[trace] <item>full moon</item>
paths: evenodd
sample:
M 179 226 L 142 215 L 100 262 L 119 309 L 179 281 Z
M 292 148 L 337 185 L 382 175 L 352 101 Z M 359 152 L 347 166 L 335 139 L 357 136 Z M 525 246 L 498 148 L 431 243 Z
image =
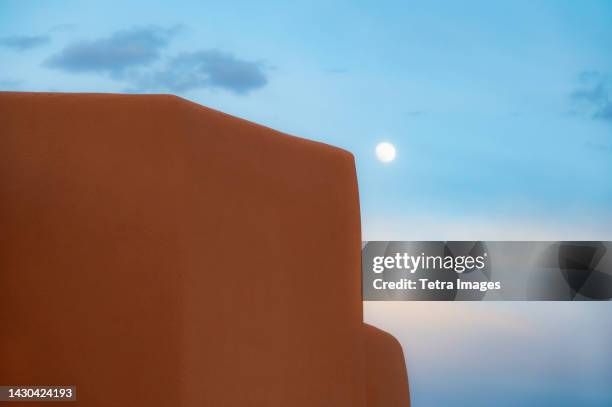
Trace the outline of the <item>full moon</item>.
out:
M 381 162 L 386 163 L 392 162 L 396 156 L 396 150 L 393 144 L 386 142 L 381 142 L 376 146 L 375 150 L 376 156 Z

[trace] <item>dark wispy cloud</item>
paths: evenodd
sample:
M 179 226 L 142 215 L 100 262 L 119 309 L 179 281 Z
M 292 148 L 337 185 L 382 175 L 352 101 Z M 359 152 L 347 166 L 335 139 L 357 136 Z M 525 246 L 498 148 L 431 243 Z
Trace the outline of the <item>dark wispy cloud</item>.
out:
M 0 38 L 0 45 L 6 47 L 19 51 L 23 51 L 38 47 L 46 44 L 50 42 L 50 37 L 45 35 L 41 35 L 31 36 L 23 35 L 21 36 L 12 36 L 4 37 Z
M 139 88 L 150 90 L 165 90 L 180 92 L 204 88 L 219 88 L 231 91 L 237 94 L 245 94 L 251 91 L 265 86 L 268 82 L 265 71 L 261 63 L 243 60 L 238 58 L 231 54 L 215 50 L 204 50 L 190 53 L 183 53 L 169 60 L 167 64 L 163 69 L 134 78 L 135 85 Z
M 612 81 L 609 76 L 597 71 L 585 71 L 579 75 L 579 86 L 572 92 L 570 96 L 572 100 L 577 106 L 579 110 L 585 112 L 595 119 L 599 119 L 608 121 L 612 121 Z
M 44 62 L 47 67 L 63 70 L 69 72 L 86 72 L 103 73 L 118 77 L 123 75 L 127 69 L 149 65 L 160 58 L 162 51 L 182 27 L 165 28 L 154 26 L 147 26 L 118 31 L 108 37 L 87 41 L 81 41 L 70 44 L 64 48 L 58 53 L 53 55 Z
M 201 50 L 190 52 L 184 52 L 174 56 L 165 56 L 169 43 L 183 27 L 164 28 L 156 26 L 148 26 L 118 31 L 107 37 L 86 41 L 80 41 L 70 44 L 44 62 L 44 66 L 72 73 L 97 73 L 127 83 L 131 92 L 166 91 L 179 93 L 197 89 L 210 88 L 224 89 L 242 95 L 266 85 L 268 81 L 265 68 L 262 63 L 241 59 L 232 54 L 218 50 Z

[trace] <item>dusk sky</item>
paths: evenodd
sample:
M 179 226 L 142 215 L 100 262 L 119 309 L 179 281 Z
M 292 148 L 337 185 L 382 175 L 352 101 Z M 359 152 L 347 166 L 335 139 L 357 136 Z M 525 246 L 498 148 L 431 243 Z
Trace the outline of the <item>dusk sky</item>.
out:
M 344 147 L 355 154 L 359 171 L 365 240 L 466 238 L 485 239 L 503 238 L 528 239 L 609 239 L 612 221 L 612 2 L 495 2 L 269 2 L 53 1 L 6 1 L 0 5 L 0 89 L 48 91 L 168 92 L 289 133 Z M 383 166 L 374 156 L 374 146 L 381 141 L 389 141 L 397 146 L 397 160 Z
M 173 93 L 199 103 L 298 136 L 343 147 L 355 154 L 359 180 L 364 240 L 612 240 L 612 1 L 415 2 L 317 1 L 302 2 L 110 1 L 3 1 L 0 5 L 0 90 L 94 92 Z M 526 397 L 520 405 L 612 405 L 612 392 L 605 394 L 606 382 L 612 386 L 612 336 L 609 304 L 563 304 L 563 317 L 555 304 L 462 304 L 460 309 L 470 316 L 470 335 L 453 322 L 460 305 L 365 303 L 365 319 L 394 333 L 403 343 L 414 384 L 415 406 L 469 405 L 470 395 L 482 390 L 482 405 L 517 405 L 517 393 Z M 452 359 L 445 366 L 427 349 L 450 347 L 454 342 L 458 353 L 484 349 L 463 376 L 460 370 L 467 359 Z M 373 153 L 382 140 L 396 145 L 397 159 L 382 164 Z M 539 372 L 541 393 L 529 393 L 530 385 L 518 380 Z M 424 315 L 440 315 L 439 330 L 431 330 Z M 492 352 L 493 342 L 511 348 L 515 336 L 517 345 L 513 352 Z M 564 354 L 582 368 L 552 363 Z M 497 379 L 487 362 L 508 367 Z M 586 390 L 577 396 L 571 383 L 575 378 Z M 581 326 L 577 342 L 571 339 L 576 323 Z M 521 330 L 507 332 L 513 320 Z M 567 372 L 560 380 L 553 372 Z M 597 393 L 588 400 L 580 395 Z M 438 385 L 439 395 L 430 395 Z M 567 396 L 564 401 L 549 398 Z

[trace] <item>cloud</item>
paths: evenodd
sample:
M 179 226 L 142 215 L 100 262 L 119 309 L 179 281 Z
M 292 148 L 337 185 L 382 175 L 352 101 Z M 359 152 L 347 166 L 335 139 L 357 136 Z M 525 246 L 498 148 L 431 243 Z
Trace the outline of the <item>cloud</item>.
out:
M 214 49 L 185 52 L 168 58 L 162 63 L 163 52 L 168 46 L 172 38 L 184 27 L 163 28 L 156 26 L 149 26 L 118 31 L 107 37 L 86 41 L 81 41 L 70 44 L 44 62 L 45 66 L 71 73 L 93 73 L 107 75 L 116 80 L 123 81 L 128 84 L 130 92 L 162 91 L 181 92 L 206 88 L 215 88 L 224 89 L 242 95 L 266 85 L 268 80 L 262 63 L 240 59 L 232 54 Z
M 167 65 L 164 69 L 135 78 L 134 82 L 138 88 L 149 90 L 166 90 L 181 92 L 204 88 L 219 88 L 231 91 L 237 94 L 246 94 L 251 91 L 265 86 L 268 81 L 261 63 L 243 60 L 238 58 L 231 54 L 215 50 L 204 50 L 196 52 L 183 53 L 169 60 Z
M 127 69 L 148 65 L 160 58 L 160 53 L 177 33 L 181 27 L 165 28 L 154 26 L 148 26 L 118 31 L 108 37 L 102 38 L 96 40 L 75 42 L 67 46 L 57 54 L 53 55 L 45 61 L 44 65 L 48 67 L 76 73 L 84 73 L 88 72 L 108 74 L 112 76 L 119 77 L 123 75 Z
M 64 24 L 58 24 L 53 26 L 49 28 L 48 32 L 66 32 L 73 31 L 77 28 L 77 24 L 66 23 Z
M 409 110 L 411 111 L 406 111 L 406 115 L 413 117 L 416 117 L 425 115 L 427 113 L 423 110 Z
M 600 152 L 612 154 L 612 144 L 595 143 L 591 142 L 586 142 L 585 145 L 587 148 L 595 150 Z
M 328 69 L 324 69 L 324 73 L 325 72 L 333 74 L 346 74 L 350 71 L 348 69 L 342 68 L 330 68 Z
M 3 91 L 17 90 L 20 89 L 23 82 L 22 80 L 10 79 L 6 79 L 4 80 L 0 80 L 0 90 Z
M 572 92 L 570 96 L 572 100 L 578 107 L 580 111 L 585 112 L 593 118 L 608 121 L 612 121 L 612 82 L 608 76 L 596 71 L 585 71 L 580 74 L 579 79 L 579 86 Z
M 50 36 L 40 35 L 38 36 L 12 36 L 4 37 L 0 38 L 0 45 L 6 47 L 13 49 L 17 51 L 23 51 L 38 47 L 47 44 L 50 40 Z

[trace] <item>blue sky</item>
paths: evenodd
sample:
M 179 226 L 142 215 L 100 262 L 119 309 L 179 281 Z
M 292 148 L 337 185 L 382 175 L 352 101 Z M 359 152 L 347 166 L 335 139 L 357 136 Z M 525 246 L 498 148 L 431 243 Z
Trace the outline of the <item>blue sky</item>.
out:
M 270 2 L 142 1 L 2 1 L 0 7 L 0 90 L 38 91 L 155 92 L 174 93 L 194 101 L 279 130 L 343 147 L 355 154 L 359 178 L 364 240 L 505 240 L 612 240 L 612 1 L 417 2 L 349 1 Z M 609 303 L 559 305 L 504 303 L 469 304 L 364 303 L 365 319 L 394 333 L 405 347 L 416 406 L 475 405 L 610 405 L 612 394 L 605 391 L 612 380 Z M 382 140 L 395 144 L 399 155 L 393 163 L 383 164 L 375 159 L 374 148 Z M 432 325 L 430 315 L 436 314 L 440 323 Z M 441 360 L 435 349 L 448 357 Z
M 611 2 L 510 2 L 503 4 L 484 2 L 230 2 L 125 2 L 29 1 L 6 1 L 0 5 L 0 89 L 51 91 L 168 92 L 289 133 L 341 146 L 355 153 L 359 174 L 365 239 L 608 239 L 612 228 L 612 26 Z M 374 146 L 384 139 L 397 145 L 398 159 L 384 166 L 374 158 Z

